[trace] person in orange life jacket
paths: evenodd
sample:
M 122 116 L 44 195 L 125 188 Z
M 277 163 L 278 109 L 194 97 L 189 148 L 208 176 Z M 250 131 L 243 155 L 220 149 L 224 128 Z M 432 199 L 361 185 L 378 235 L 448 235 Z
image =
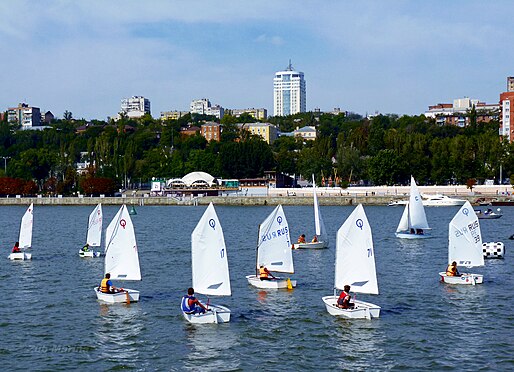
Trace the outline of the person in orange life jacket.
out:
M 337 301 L 337 307 L 345 309 L 353 309 L 355 305 L 355 304 L 350 302 L 351 298 L 350 291 L 350 286 L 345 284 L 343 292 L 342 291 Z
M 263 266 L 265 265 L 260 265 L 259 272 L 259 279 L 262 280 L 267 280 L 276 279 L 266 267 Z
M 12 249 L 12 253 L 17 253 L 21 252 L 20 248 L 19 247 L 19 242 L 15 242 L 15 243 Z
M 206 308 L 202 303 L 195 298 L 194 294 L 194 290 L 192 287 L 188 288 L 188 294 L 182 297 L 181 308 L 186 314 L 201 314 L 205 313 L 207 309 Z
M 302 234 L 298 239 L 297 243 L 304 243 L 306 242 L 305 235 L 306 234 Z
M 313 237 L 311 242 L 313 243 L 318 242 L 318 238 L 317 235 L 313 235 L 315 236 Z
M 116 288 L 112 283 L 110 279 L 110 273 L 106 273 L 104 279 L 102 279 L 99 289 L 101 293 L 117 293 L 123 291 L 123 289 L 121 288 Z
M 446 270 L 446 275 L 449 276 L 460 276 L 462 275 L 458 272 L 457 265 L 456 261 L 454 261 L 450 264 L 449 264 Z

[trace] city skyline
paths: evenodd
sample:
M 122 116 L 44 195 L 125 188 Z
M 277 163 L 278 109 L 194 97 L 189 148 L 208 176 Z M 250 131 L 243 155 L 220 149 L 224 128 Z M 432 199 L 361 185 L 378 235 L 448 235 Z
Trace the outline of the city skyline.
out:
M 226 108 L 264 108 L 273 113 L 273 80 L 275 72 L 285 69 L 290 59 L 296 70 L 303 72 L 307 83 L 307 110 L 331 111 L 335 107 L 365 115 L 369 113 L 421 114 L 431 105 L 461 97 L 472 97 L 488 103 L 498 103 L 500 93 L 506 91 L 506 77 L 514 75 L 514 51 L 508 43 L 514 27 L 510 19 L 514 4 L 508 1 L 496 1 L 491 4 L 475 1 L 433 1 L 429 3 L 365 1 L 348 3 L 335 1 L 294 3 L 289 1 L 236 2 L 217 1 L 176 2 L 96 1 L 82 2 L 54 1 L 36 2 L 27 0 L 0 4 L 0 36 L 4 46 L 0 95 L 1 111 L 25 102 L 61 117 L 66 109 L 76 118 L 97 119 L 117 116 L 122 98 L 142 95 L 151 101 L 152 117 L 159 117 L 161 111 L 178 110 L 187 111 L 192 100 L 206 98 Z

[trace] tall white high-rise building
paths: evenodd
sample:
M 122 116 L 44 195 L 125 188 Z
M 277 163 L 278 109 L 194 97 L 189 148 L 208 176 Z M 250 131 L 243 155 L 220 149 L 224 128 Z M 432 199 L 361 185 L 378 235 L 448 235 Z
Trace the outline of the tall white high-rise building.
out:
M 304 73 L 294 70 L 290 61 L 288 66 L 285 70 L 276 72 L 274 79 L 274 116 L 285 116 L 301 112 L 306 112 L 306 83 L 304 79 Z

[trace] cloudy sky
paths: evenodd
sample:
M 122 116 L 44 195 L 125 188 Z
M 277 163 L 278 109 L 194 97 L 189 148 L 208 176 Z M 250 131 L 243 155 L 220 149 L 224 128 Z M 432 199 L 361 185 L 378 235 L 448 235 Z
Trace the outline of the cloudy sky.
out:
M 291 58 L 294 69 L 304 72 L 307 83 L 307 109 L 331 110 L 335 107 L 363 114 L 376 112 L 419 115 L 434 103 L 451 102 L 454 98 L 469 97 L 490 103 L 499 101 L 499 93 L 505 90 L 507 76 L 514 76 L 514 46 L 513 1 L 438 0 L 434 1 L 367 0 L 307 0 L 303 1 L 259 0 L 134 1 L 130 0 L 18 0 L 0 2 L 0 109 L 4 110 L 23 101 L 61 117 L 66 109 L 76 118 L 101 119 L 117 114 L 122 98 L 140 94 L 150 99 L 154 118 L 168 110 L 188 110 L 191 99 L 205 98 L 226 108 L 262 107 L 273 113 L 273 78 L 275 72 L 284 69 Z

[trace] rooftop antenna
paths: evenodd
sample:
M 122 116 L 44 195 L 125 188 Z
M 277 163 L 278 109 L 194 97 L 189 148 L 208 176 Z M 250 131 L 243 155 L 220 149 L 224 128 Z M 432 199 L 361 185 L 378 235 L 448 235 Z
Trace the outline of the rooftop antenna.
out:
M 287 70 L 289 71 L 293 71 L 293 68 L 291 63 L 291 59 L 289 59 L 289 64 Z

